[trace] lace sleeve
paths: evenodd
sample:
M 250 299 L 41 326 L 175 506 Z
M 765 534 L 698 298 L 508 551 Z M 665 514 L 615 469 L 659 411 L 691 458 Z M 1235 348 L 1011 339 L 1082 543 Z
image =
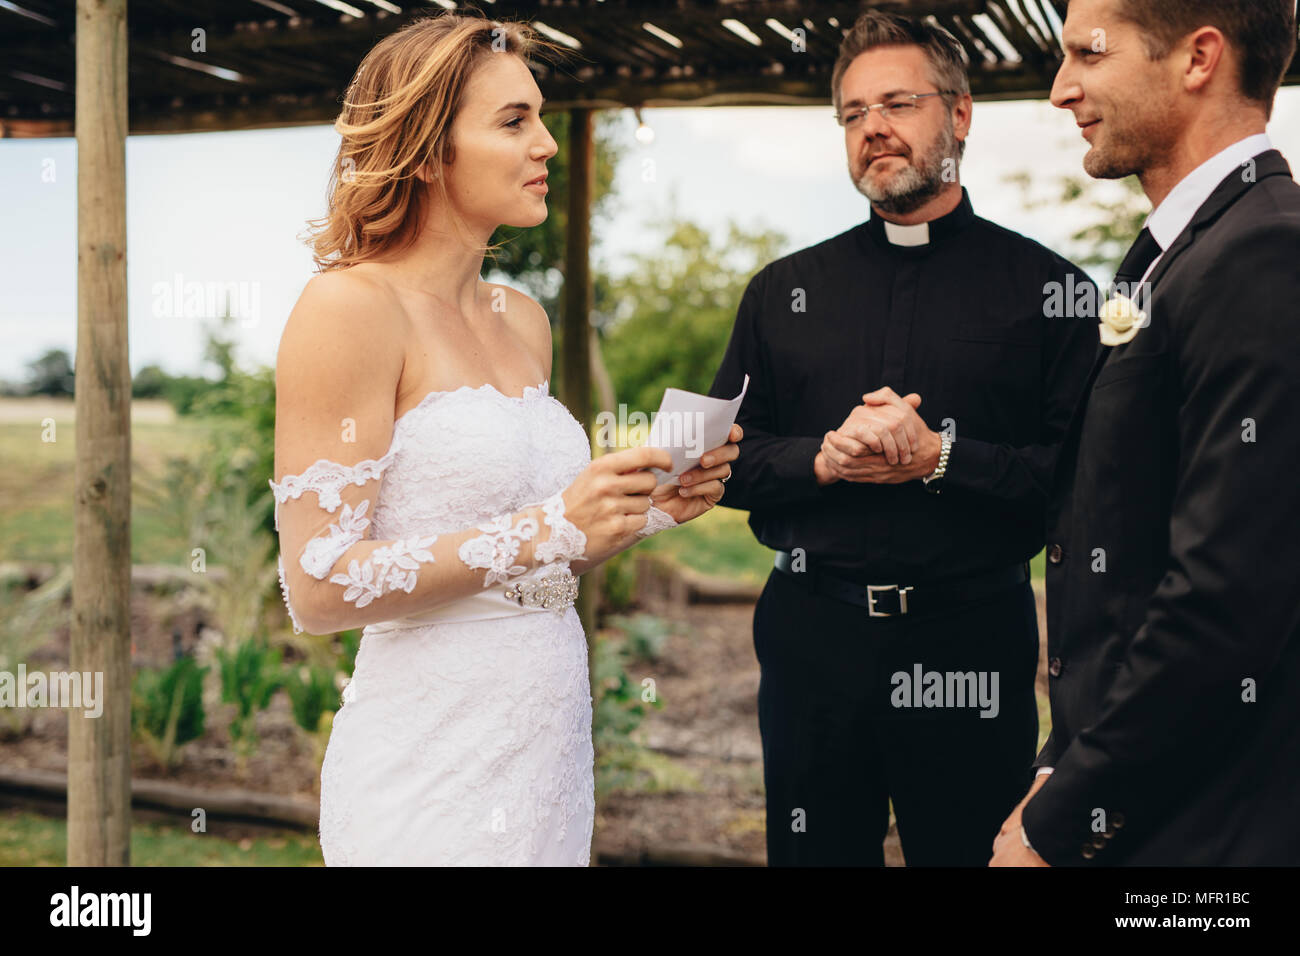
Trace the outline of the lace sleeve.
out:
M 279 574 L 283 596 L 295 631 L 321 634 L 423 612 L 547 564 L 565 563 L 585 557 L 586 535 L 564 517 L 564 499 L 560 491 L 537 505 L 498 515 L 471 529 L 446 535 L 417 535 L 402 539 L 378 541 L 369 537 L 373 504 L 396 451 L 395 445 L 385 456 L 347 465 L 321 458 L 302 473 L 269 481 L 275 496 L 275 526 L 280 538 Z
M 679 524 L 668 514 L 662 510 L 652 505 L 647 514 L 647 521 L 645 526 L 635 533 L 640 537 L 647 537 L 669 528 L 675 527 Z

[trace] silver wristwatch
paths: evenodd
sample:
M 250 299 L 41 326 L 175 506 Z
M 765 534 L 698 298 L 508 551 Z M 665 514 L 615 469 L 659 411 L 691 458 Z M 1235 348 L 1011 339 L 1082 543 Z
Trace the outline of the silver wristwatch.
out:
M 941 436 L 941 448 L 937 467 L 932 474 L 922 479 L 926 491 L 937 494 L 941 491 L 942 483 L 941 481 L 946 472 L 953 440 L 949 434 L 945 432 Z

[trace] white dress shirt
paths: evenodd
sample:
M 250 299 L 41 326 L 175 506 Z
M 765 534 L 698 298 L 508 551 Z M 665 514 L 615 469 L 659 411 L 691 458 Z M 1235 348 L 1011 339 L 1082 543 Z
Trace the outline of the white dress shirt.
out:
M 1255 157 L 1274 148 L 1268 135 L 1261 133 L 1240 140 L 1209 159 L 1179 182 L 1160 205 L 1147 218 L 1145 225 L 1162 250 L 1143 276 L 1143 283 L 1152 274 L 1163 255 L 1190 223 L 1198 210 L 1208 200 L 1215 190 L 1233 171 L 1242 169 Z

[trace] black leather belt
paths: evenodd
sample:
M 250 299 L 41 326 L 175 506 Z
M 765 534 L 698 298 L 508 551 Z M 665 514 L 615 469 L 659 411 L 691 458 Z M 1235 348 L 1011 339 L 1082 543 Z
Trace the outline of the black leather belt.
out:
M 890 585 L 862 585 L 811 567 L 798 571 L 792 570 L 793 560 L 790 552 L 776 551 L 775 567 L 817 593 L 867 608 L 870 617 L 886 617 L 926 612 L 992 595 L 1025 583 L 1030 577 L 1028 563 L 966 577 L 911 586 Z

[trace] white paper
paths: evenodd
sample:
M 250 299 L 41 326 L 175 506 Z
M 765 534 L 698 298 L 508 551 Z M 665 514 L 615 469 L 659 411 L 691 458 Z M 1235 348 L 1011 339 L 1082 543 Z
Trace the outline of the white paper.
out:
M 652 420 L 646 445 L 670 451 L 673 467 L 670 473 L 658 468 L 651 468 L 661 486 L 678 485 L 682 473 L 698 465 L 703 454 L 726 443 L 748 387 L 749 377 L 746 373 L 740 394 L 730 400 L 715 398 L 675 388 L 666 388 L 659 410 Z

